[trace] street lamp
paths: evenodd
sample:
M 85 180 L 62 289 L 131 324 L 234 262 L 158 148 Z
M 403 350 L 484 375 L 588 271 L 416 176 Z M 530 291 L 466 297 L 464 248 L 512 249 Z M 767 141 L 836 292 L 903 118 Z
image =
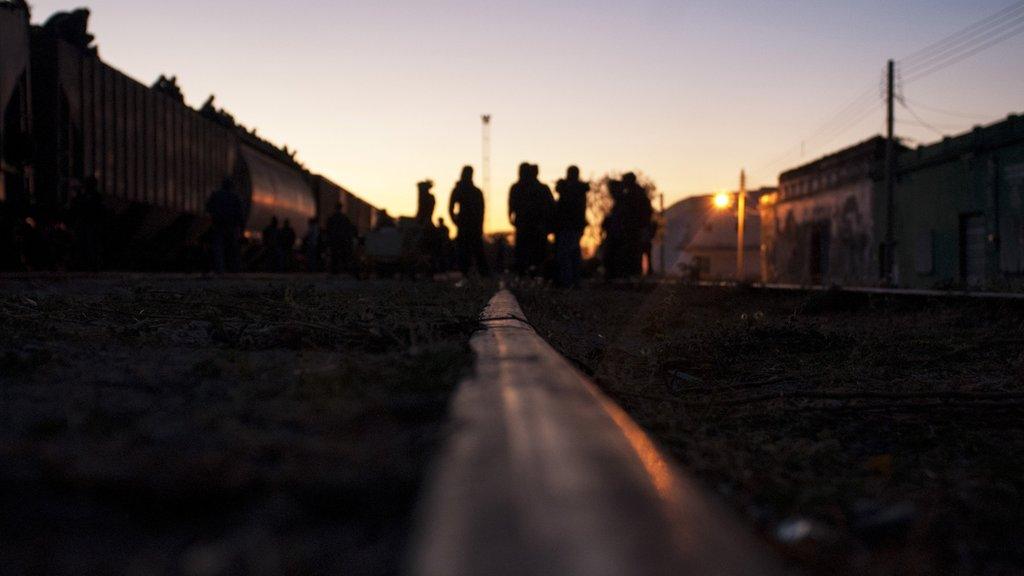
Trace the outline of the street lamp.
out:
M 746 206 L 746 178 L 745 171 L 741 171 L 740 180 L 740 188 L 737 194 L 737 207 L 736 211 L 737 225 L 736 281 L 743 282 L 745 265 L 744 260 L 744 246 Z M 716 208 L 720 210 L 724 210 L 732 207 L 732 194 L 723 191 L 716 194 L 713 198 L 713 203 Z

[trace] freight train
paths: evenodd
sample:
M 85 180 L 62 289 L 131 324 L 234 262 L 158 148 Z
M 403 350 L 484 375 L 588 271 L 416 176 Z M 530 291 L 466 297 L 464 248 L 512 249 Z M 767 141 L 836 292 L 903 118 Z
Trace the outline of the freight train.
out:
M 149 88 L 102 61 L 88 31 L 88 10 L 56 14 L 40 27 L 31 24 L 28 6 L 21 0 L 0 2 L 0 156 L 2 163 L 0 193 L 0 267 L 9 269 L 60 266 L 60 252 L 73 253 L 75 199 L 87 181 L 97 188 L 102 199 L 103 248 L 107 265 L 125 268 L 178 268 L 198 265 L 202 237 L 210 222 L 205 210 L 207 198 L 227 177 L 233 180 L 246 208 L 245 237 L 255 241 L 272 217 L 290 220 L 301 234 L 311 217 L 325 222 L 340 202 L 362 235 L 373 228 L 379 210 L 337 184 L 304 168 L 287 147 L 279 148 L 239 125 L 229 114 L 214 107 L 213 97 L 199 110 L 187 106 L 174 78 L 162 78 Z

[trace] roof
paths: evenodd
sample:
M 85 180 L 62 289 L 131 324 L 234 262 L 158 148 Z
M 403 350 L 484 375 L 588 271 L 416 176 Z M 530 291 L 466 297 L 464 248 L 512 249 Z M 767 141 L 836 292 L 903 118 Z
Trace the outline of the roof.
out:
M 880 135 L 876 136 L 803 165 L 783 172 L 780 176 L 780 182 L 797 178 L 836 168 L 851 162 L 857 162 L 866 158 L 881 160 L 885 158 L 886 138 Z M 897 154 L 909 150 L 897 142 Z
M 899 158 L 900 171 L 912 171 L 959 158 L 966 154 L 991 150 L 1024 142 L 1024 117 L 1012 113 L 1005 119 L 985 127 L 977 126 L 972 131 L 953 137 L 947 137 L 936 143 L 922 146 L 904 153 Z

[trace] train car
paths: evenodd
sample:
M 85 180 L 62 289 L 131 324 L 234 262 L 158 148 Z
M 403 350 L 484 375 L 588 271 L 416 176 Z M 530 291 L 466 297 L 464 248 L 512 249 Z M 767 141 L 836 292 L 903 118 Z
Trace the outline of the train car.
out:
M 30 196 L 28 170 L 30 147 L 31 117 L 29 81 L 30 44 L 29 39 L 29 15 L 27 10 L 8 3 L 0 3 L 0 59 L 0 203 L 4 204 L 21 202 L 26 204 Z
M 167 266 L 197 244 L 206 227 L 205 206 L 208 196 L 227 178 L 233 178 L 247 212 L 246 237 L 256 238 L 273 217 L 299 223 L 317 215 L 316 201 L 303 169 L 289 156 L 232 124 L 226 125 L 187 106 L 174 81 L 163 78 L 151 89 L 99 60 L 86 29 L 88 12 L 82 10 L 67 14 L 57 14 L 33 33 L 32 53 L 37 144 L 36 180 L 39 203 L 54 211 L 68 210 L 89 176 L 97 179 L 107 215 L 107 251 L 113 261 L 132 267 L 142 265 Z
M 349 194 L 344 188 L 325 177 L 320 175 L 311 175 L 310 179 L 311 185 L 314 189 L 317 200 L 318 214 L 317 219 L 321 228 L 326 228 L 327 221 L 335 211 L 335 207 L 339 205 L 344 206 Z
M 308 173 L 288 155 L 259 141 L 249 139 L 239 142 L 239 158 L 235 171 L 236 188 L 240 191 L 244 204 L 249 208 L 245 233 L 247 237 L 254 238 L 276 217 L 280 222 L 288 221 L 297 229 L 304 229 L 306 222 L 319 215 L 317 196 L 310 183 Z
M 370 229 L 376 209 L 325 178 L 314 176 L 295 160 L 294 153 L 274 146 L 236 124 L 231 115 L 212 107 L 212 98 L 199 112 L 186 104 L 174 78 L 163 78 L 149 88 L 101 61 L 88 30 L 88 10 L 56 14 L 42 26 L 30 26 L 27 9 L 0 2 L 0 92 L 3 171 L 0 206 L 16 220 L 31 216 L 75 237 L 76 199 L 94 184 L 102 203 L 103 251 L 107 265 L 128 268 L 193 268 L 209 221 L 205 207 L 211 193 L 227 179 L 232 179 L 246 209 L 245 236 L 256 243 L 270 219 L 287 220 L 300 231 L 312 217 L 325 221 L 339 201 L 345 205 L 362 233 Z M 3 238 L 13 237 L 13 225 L 6 223 Z

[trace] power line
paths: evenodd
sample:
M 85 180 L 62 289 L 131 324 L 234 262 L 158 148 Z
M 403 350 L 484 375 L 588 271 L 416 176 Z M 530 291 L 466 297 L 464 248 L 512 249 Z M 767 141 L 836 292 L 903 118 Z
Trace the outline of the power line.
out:
M 781 155 L 761 165 L 756 169 L 758 173 L 805 156 L 807 151 L 816 151 L 828 144 L 858 125 L 881 108 L 879 102 L 872 97 L 875 88 L 869 88 L 837 113 L 807 137 L 787 150 Z
M 927 58 L 910 63 L 901 60 L 900 65 L 904 72 L 912 75 L 949 59 L 955 58 L 964 53 L 969 52 L 980 45 L 985 44 L 992 39 L 1014 29 L 1024 22 L 1024 13 L 1011 19 L 1001 22 L 978 35 L 934 53 Z
M 973 49 L 950 58 L 926 70 L 911 75 L 906 81 L 907 85 L 935 73 L 990 48 L 1024 32 L 1024 25 L 1019 25 L 1019 26 L 978 46 Z M 1020 23 L 1024 24 L 1024 19 Z
M 916 100 L 911 100 L 901 96 L 904 101 L 908 102 L 918 108 L 931 112 L 969 120 L 982 121 L 986 121 L 991 120 L 991 117 L 973 113 L 961 112 L 934 107 L 924 104 Z
M 902 93 L 902 85 L 911 83 L 955 64 L 1024 32 L 1024 1 L 1018 1 L 989 16 L 908 55 L 898 62 L 900 102 L 918 121 L 921 126 L 942 134 L 937 128 L 920 118 L 915 111 L 910 109 Z M 877 101 L 870 97 L 874 88 L 869 88 L 831 117 L 809 136 L 785 151 L 782 155 L 760 166 L 756 172 L 775 167 L 789 160 L 799 151 L 802 158 L 808 145 L 814 143 L 811 149 L 824 146 L 859 124 L 878 110 Z M 884 79 L 880 88 L 884 100 Z
M 1018 1 L 1003 9 L 948 36 L 922 48 L 904 57 L 901 62 L 908 65 L 913 64 L 917 60 L 960 41 L 965 37 L 972 35 L 994 23 L 1005 22 L 1007 17 L 1012 17 L 1024 8 L 1024 1 Z
M 945 136 L 945 133 L 933 126 L 924 121 L 917 113 L 908 106 L 901 99 L 899 102 L 903 108 L 907 110 L 920 124 L 922 126 L 930 130 L 935 133 L 940 137 Z

